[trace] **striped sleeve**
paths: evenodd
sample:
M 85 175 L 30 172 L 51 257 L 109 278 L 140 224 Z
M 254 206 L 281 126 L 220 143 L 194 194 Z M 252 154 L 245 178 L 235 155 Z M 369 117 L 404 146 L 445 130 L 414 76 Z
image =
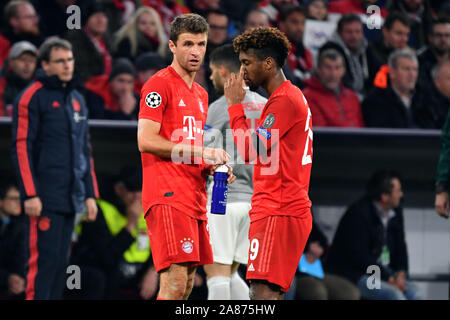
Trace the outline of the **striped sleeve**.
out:
M 14 104 L 13 110 L 12 129 L 13 144 L 12 151 L 12 156 L 14 164 L 16 168 L 17 174 L 22 196 L 26 198 L 30 198 L 38 195 L 36 179 L 34 169 L 33 148 L 37 135 L 39 123 L 39 107 L 37 99 L 33 99 L 38 91 L 42 86 L 42 82 L 33 82 L 22 94 Z

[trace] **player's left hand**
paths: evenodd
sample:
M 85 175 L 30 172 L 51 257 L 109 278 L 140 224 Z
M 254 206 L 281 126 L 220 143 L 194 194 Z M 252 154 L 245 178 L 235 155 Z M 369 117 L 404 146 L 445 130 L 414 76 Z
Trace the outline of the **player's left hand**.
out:
M 244 82 L 244 81 L 241 73 L 237 74 L 231 73 L 230 77 L 227 80 L 224 85 L 224 93 L 229 106 L 230 106 L 242 103 L 245 97 Z
M 236 179 L 236 177 L 233 173 L 233 171 L 232 167 L 226 164 L 224 165 L 227 166 L 228 170 L 228 176 L 227 183 L 229 184 L 233 183 Z M 209 168 L 209 175 L 211 175 L 213 176 L 215 171 L 220 165 L 211 165 Z
M 90 222 L 95 221 L 98 212 L 98 208 L 96 202 L 94 198 L 87 198 L 85 202 L 86 207 L 87 211 L 87 214 L 85 218 L 85 221 Z

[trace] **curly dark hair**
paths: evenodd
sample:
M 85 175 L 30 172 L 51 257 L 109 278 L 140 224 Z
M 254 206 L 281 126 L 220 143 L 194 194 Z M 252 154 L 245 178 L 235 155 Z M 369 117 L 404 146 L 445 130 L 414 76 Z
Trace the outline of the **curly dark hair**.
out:
M 284 66 L 287 57 L 290 49 L 290 43 L 285 34 L 276 28 L 272 27 L 258 27 L 246 31 L 234 39 L 233 46 L 236 52 L 246 52 L 250 49 L 254 49 L 254 53 L 261 61 L 268 57 L 272 57 L 280 68 Z

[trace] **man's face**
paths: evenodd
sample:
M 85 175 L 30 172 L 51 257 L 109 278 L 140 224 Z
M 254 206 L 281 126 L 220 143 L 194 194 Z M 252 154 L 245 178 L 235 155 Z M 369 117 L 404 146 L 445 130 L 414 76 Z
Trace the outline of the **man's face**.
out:
M 207 21 L 210 27 L 209 35 L 208 37 L 208 41 L 213 44 L 218 45 L 224 43 L 227 38 L 228 26 L 228 20 L 227 16 L 223 15 L 219 15 L 214 13 L 210 13 L 208 17 Z
M 18 7 L 18 11 L 17 16 L 10 19 L 10 23 L 16 33 L 26 33 L 37 34 L 39 33 L 38 22 L 38 17 L 33 6 L 29 4 L 23 4 Z
M 157 35 L 157 26 L 151 14 L 147 12 L 143 12 L 139 17 L 137 22 L 137 26 L 140 31 L 148 36 L 149 36 L 153 37 Z
M 205 55 L 207 42 L 207 33 L 198 34 L 186 33 L 181 33 L 178 37 L 176 44 L 172 41 L 169 41 L 169 47 L 174 56 L 178 64 L 185 70 L 190 73 L 199 71 Z
M 406 48 L 409 37 L 410 32 L 410 28 L 399 21 L 395 21 L 390 30 L 383 28 L 383 37 L 385 42 L 387 46 L 396 49 L 401 49 Z
M 97 12 L 90 16 L 86 24 L 86 27 L 92 34 L 97 35 L 102 35 L 107 31 L 108 23 L 108 19 L 104 12 Z
M 117 97 L 120 97 L 126 94 L 133 92 L 134 86 L 134 77 L 130 74 L 123 73 L 116 76 L 112 79 L 109 82 L 112 94 Z
M 363 37 L 364 37 L 362 24 L 359 22 L 355 21 L 348 23 L 344 24 L 340 33 L 340 35 L 342 39 L 349 49 L 354 51 L 358 49 L 360 47 Z
M 439 75 L 434 81 L 435 84 L 440 93 L 444 95 L 446 97 L 450 99 L 450 65 L 448 64 L 442 66 Z
M 36 56 L 30 53 L 25 52 L 18 57 L 14 59 L 9 60 L 8 64 L 12 70 L 12 72 L 20 78 L 25 80 L 29 80 L 32 78 L 36 68 L 37 58 Z
M 44 61 L 42 62 L 42 66 L 44 70 L 48 76 L 52 76 L 56 75 L 62 82 L 68 82 L 72 80 L 74 69 L 74 60 L 72 51 L 61 48 L 52 48 L 50 54 L 50 58 L 48 62 Z
M 241 72 L 246 85 L 253 91 L 257 90 L 260 85 L 264 82 L 266 77 L 266 73 L 263 67 L 264 65 L 264 61 L 260 60 L 254 53 L 253 49 L 250 49 L 246 52 L 241 51 L 239 54 L 239 58 L 241 62 Z
M 223 95 L 224 93 L 224 82 L 225 80 L 220 73 L 220 66 L 218 66 L 212 63 L 209 64 L 211 71 L 210 79 L 212 82 L 214 87 L 218 94 Z
M 316 71 L 319 79 L 324 86 L 329 89 L 335 91 L 339 88 L 341 81 L 345 73 L 345 68 L 344 64 L 343 59 L 340 57 L 334 60 L 327 58 L 325 58 L 320 66 L 318 66 Z
M 391 209 L 397 208 L 400 204 L 403 194 L 401 182 L 397 178 L 393 178 L 395 179 L 392 179 L 392 185 L 393 185 L 391 193 L 385 197 L 385 199 L 387 206 Z
M 253 11 L 248 15 L 245 26 L 245 30 L 247 30 L 258 27 L 269 27 L 270 25 L 269 19 L 267 15 L 263 12 Z
M 220 1 L 218 0 L 200 0 L 199 2 L 203 3 L 208 9 L 219 9 L 220 7 Z
M 403 57 L 397 58 L 397 63 L 396 68 L 390 68 L 389 72 L 389 76 L 393 86 L 394 86 L 400 90 L 405 91 L 412 91 L 415 87 L 418 75 L 418 66 L 416 62 L 412 59 Z
M 16 216 L 20 215 L 21 211 L 20 200 L 20 195 L 19 191 L 15 187 L 11 187 L 7 192 L 5 198 L 1 200 L 0 201 L 0 210 L 7 214 L 8 215 Z
M 305 16 L 301 13 L 297 12 L 293 12 L 287 17 L 285 21 L 280 22 L 280 30 L 285 33 L 287 37 L 292 43 L 297 44 L 302 42 L 305 26 Z
M 450 51 L 450 23 L 445 23 L 441 24 L 438 24 L 433 27 L 433 31 L 431 35 L 429 35 L 429 41 L 432 48 L 440 55 L 444 54 Z

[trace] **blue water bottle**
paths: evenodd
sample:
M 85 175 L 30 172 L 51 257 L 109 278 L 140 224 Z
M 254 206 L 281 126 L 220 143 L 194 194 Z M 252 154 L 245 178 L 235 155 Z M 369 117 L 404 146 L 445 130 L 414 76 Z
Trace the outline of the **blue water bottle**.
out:
M 214 176 L 214 183 L 212 193 L 211 209 L 211 213 L 218 214 L 225 214 L 226 210 L 227 194 L 227 188 L 228 170 L 227 166 L 223 165 L 218 167 L 215 171 Z

